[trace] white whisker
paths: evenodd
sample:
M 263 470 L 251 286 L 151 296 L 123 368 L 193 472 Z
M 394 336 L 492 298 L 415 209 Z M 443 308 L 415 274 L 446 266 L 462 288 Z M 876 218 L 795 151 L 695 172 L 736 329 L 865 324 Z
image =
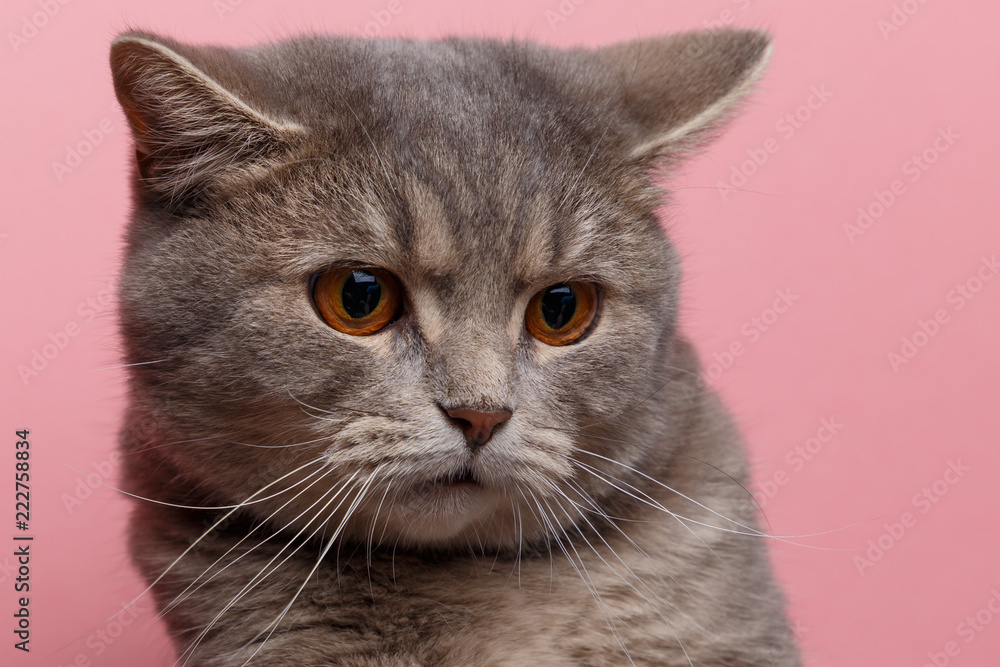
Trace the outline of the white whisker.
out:
M 566 530 L 560 526 L 558 530 L 566 539 L 566 543 L 576 556 L 578 563 L 574 561 L 562 544 L 562 540 L 557 538 L 557 542 L 568 560 L 588 589 L 602 611 L 605 621 L 629 662 L 634 665 L 633 661 L 627 647 L 615 622 L 616 617 L 611 611 L 601 596 L 599 591 L 590 574 L 583 559 Z M 556 527 L 558 523 L 551 508 L 546 500 L 542 500 L 552 517 L 550 522 L 546 517 L 546 521 L 554 535 L 558 535 Z M 528 489 L 529 493 L 538 504 L 540 500 Z M 539 503 L 539 509 L 543 517 L 547 516 Z
M 332 489 L 322 496 L 314 505 L 319 503 L 328 493 L 333 493 L 332 497 L 326 503 L 302 529 L 276 554 L 263 567 L 212 620 L 199 634 L 195 640 L 181 656 L 187 655 L 182 664 L 186 665 L 188 660 L 192 657 L 196 648 L 223 615 L 244 597 L 250 591 L 270 575 L 279 570 L 282 565 L 299 551 L 323 526 L 326 522 L 321 522 L 314 532 L 304 539 L 301 544 L 297 547 L 276 566 L 266 573 L 264 571 L 274 563 L 281 555 L 287 549 L 308 530 L 313 521 L 319 518 L 347 486 L 351 483 L 359 473 L 355 472 L 336 489 Z M 333 510 L 338 509 L 343 503 L 343 499 Z
M 325 470 L 321 469 L 311 474 L 311 476 L 321 473 L 319 477 L 288 500 L 265 519 L 252 528 L 249 532 L 212 563 L 182 591 L 158 614 L 157 618 L 161 618 L 227 569 L 241 560 L 274 538 L 281 534 L 282 530 L 275 530 L 269 535 L 239 556 L 225 565 L 200 584 L 191 590 L 201 579 L 255 533 L 267 525 L 276 516 L 289 505 L 303 495 L 333 472 L 333 468 Z M 297 521 L 320 501 L 316 501 L 288 522 L 289 526 Z
M 134 604 L 151 590 L 193 549 L 208 535 L 246 503 L 242 503 L 232 507 L 230 511 L 218 520 L 189 545 L 142 591 L 129 602 L 123 606 L 121 610 L 106 619 L 103 623 L 107 623 Z M 247 500 L 266 490 L 275 484 L 309 466 L 322 461 L 324 457 L 319 457 L 285 474 L 266 485 L 250 496 Z M 275 495 L 286 492 L 294 486 Z
M 306 586 L 309 580 L 316 571 L 333 545 L 337 541 L 340 534 L 355 510 L 361 502 L 372 482 L 385 464 L 378 466 L 369 476 L 367 480 L 363 483 L 351 505 L 347 509 L 337 529 L 330 538 L 303 582 L 274 622 L 266 627 L 271 628 L 267 635 L 257 648 L 242 665 L 245 667 L 263 647 L 273 634 Z M 257 634 L 247 645 L 251 644 L 257 640 L 263 632 Z
M 287 492 L 288 488 L 267 497 L 258 499 L 251 502 L 247 501 L 233 505 L 215 506 L 193 506 L 171 503 L 141 496 L 131 493 L 110 485 L 93 476 L 70 465 L 65 464 L 71 469 L 93 480 L 99 484 L 129 497 L 159 505 L 181 509 L 213 511 L 220 510 L 234 510 L 249 505 L 267 501 L 283 493 Z M 285 475 L 292 474 L 307 466 L 315 463 L 324 459 L 325 456 L 313 460 L 297 469 Z

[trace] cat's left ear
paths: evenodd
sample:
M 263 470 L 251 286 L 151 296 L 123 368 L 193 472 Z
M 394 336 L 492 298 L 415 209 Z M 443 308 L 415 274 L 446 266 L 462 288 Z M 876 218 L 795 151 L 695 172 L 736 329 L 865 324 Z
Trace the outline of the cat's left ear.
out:
M 186 46 L 161 37 L 142 33 L 126 33 L 115 39 L 111 47 L 110 60 L 116 94 L 130 125 L 135 143 L 140 189 L 144 194 L 174 209 L 267 166 L 287 153 L 304 131 L 298 125 L 269 116 L 249 99 L 246 91 L 235 91 L 221 82 L 220 75 L 241 69 L 242 64 L 231 50 L 219 48 Z
M 661 38 L 636 40 L 598 49 L 594 53 L 605 67 L 610 67 L 619 84 L 625 113 L 634 123 L 636 134 L 630 157 L 639 159 L 673 157 L 706 143 L 746 97 L 765 70 L 772 50 L 771 39 L 767 33 L 753 30 L 712 30 L 676 34 Z

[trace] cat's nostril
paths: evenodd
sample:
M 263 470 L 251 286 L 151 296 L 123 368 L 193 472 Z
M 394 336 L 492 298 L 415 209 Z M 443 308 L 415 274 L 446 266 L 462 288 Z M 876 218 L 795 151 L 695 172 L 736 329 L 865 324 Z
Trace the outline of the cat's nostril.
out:
M 470 408 L 462 408 L 446 409 L 442 407 L 446 414 L 462 428 L 468 446 L 474 451 L 484 444 L 489 440 L 497 426 L 512 418 L 512 412 L 507 410 L 495 411 L 483 411 Z

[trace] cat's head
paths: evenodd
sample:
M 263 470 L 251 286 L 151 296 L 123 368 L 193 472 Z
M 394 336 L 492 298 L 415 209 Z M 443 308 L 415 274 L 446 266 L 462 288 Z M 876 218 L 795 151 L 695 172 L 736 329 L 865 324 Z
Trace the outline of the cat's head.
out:
M 343 534 L 423 547 L 475 543 L 509 546 L 550 534 L 594 503 L 620 492 L 612 481 L 630 467 L 641 469 L 667 447 L 674 372 L 679 264 L 655 214 L 661 198 L 652 177 L 709 138 L 748 91 L 766 64 L 770 40 L 757 31 L 721 31 L 647 39 L 596 49 L 559 50 L 523 43 L 453 40 L 435 42 L 305 38 L 245 50 L 189 46 L 134 32 L 114 41 L 111 57 L 115 88 L 135 136 L 135 216 L 129 231 L 121 291 L 123 336 L 132 379 L 132 409 L 157 423 L 153 437 L 124 445 L 143 455 L 167 488 L 191 503 L 245 502 L 251 516 L 328 536 L 342 525 Z

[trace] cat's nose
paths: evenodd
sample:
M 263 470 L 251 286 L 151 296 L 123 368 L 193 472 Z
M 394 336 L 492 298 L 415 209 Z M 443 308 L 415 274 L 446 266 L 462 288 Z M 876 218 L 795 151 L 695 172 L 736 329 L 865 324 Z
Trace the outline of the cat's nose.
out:
M 468 446 L 474 452 L 490 439 L 496 427 L 512 418 L 512 412 L 507 410 L 495 411 L 484 411 L 463 407 L 451 409 L 447 409 L 442 406 L 442 408 L 448 416 L 462 428 Z

